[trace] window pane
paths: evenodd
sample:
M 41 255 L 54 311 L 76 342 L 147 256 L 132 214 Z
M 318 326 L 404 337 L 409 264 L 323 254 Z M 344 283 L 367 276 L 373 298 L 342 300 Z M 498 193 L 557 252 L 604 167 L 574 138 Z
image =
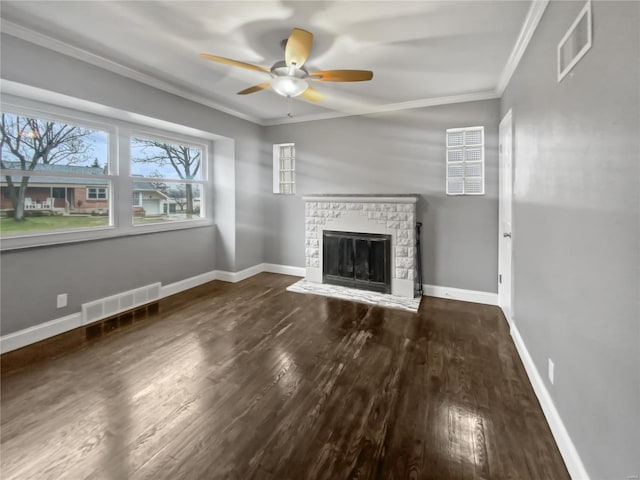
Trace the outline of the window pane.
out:
M 466 131 L 466 135 L 465 144 L 468 145 L 478 145 L 482 143 L 482 131 L 480 130 L 468 130 L 470 131 Z
M 2 139 L 2 168 L 7 169 L 30 170 L 57 173 L 91 175 L 103 175 L 107 173 L 108 157 L 108 133 L 71 124 L 6 113 L 1 113 L 0 132 Z M 36 164 L 31 165 L 31 159 L 38 157 Z
M 160 140 L 140 138 L 131 138 L 131 175 L 136 176 L 172 179 L 176 180 L 185 179 L 202 179 L 201 163 L 202 159 L 202 152 L 200 148 L 176 144 L 166 143 Z
M 448 176 L 451 178 L 459 178 L 463 177 L 463 165 L 461 164 L 454 164 L 448 166 Z
M 481 161 L 482 159 L 482 149 L 480 148 L 467 148 L 465 152 L 465 160 L 468 161 Z
M 132 211 L 134 224 L 164 223 L 169 222 L 199 219 L 203 217 L 202 201 L 200 184 L 189 184 L 169 182 L 165 183 L 151 182 L 133 182 L 133 188 Z
M 463 145 L 463 140 L 464 132 L 448 132 L 447 135 L 447 146 L 459 146 Z
M 28 180 L 21 176 L 0 177 L 0 216 L 0 235 L 4 237 L 101 227 L 109 226 L 109 200 L 111 187 L 109 181 L 97 179 L 29 176 Z M 89 198 L 91 193 L 96 198 Z
M 460 149 L 452 149 L 447 151 L 447 160 L 450 162 L 459 162 L 463 160 L 463 151 L 460 147 Z
M 476 162 L 478 163 L 466 163 L 465 166 L 465 171 L 464 176 L 467 177 L 481 177 L 482 175 L 482 166 L 481 162 Z
M 464 191 L 464 187 L 463 180 L 461 179 L 449 179 L 447 185 L 447 193 L 450 194 L 462 194 Z

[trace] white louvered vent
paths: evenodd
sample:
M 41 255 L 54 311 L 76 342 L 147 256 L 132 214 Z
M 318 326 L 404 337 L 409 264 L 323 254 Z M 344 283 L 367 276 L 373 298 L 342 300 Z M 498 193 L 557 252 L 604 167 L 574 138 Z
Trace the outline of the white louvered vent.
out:
M 85 325 L 114 315 L 119 313 L 159 299 L 161 283 L 155 283 L 143 287 L 100 299 L 95 301 L 86 303 L 82 305 L 82 324 Z
M 484 195 L 484 126 L 450 129 L 446 130 L 446 160 L 447 166 L 446 191 L 447 195 Z

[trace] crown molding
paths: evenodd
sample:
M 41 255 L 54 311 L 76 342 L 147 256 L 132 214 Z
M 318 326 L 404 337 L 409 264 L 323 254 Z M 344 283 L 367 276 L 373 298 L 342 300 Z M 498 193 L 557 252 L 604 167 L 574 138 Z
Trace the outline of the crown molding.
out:
M 390 112 L 435 106 L 500 98 L 494 90 L 490 90 L 465 94 L 439 97 L 430 98 L 404 102 L 391 104 L 378 105 L 349 112 L 330 112 L 319 114 L 306 115 L 298 117 L 268 120 L 263 121 L 263 126 L 271 126 L 312 121 L 331 119 L 345 117 L 367 115 Z
M 501 97 L 517 67 L 548 5 L 550 0 L 533 0 L 530 7 L 517 40 L 505 65 L 500 75 L 495 91 L 497 96 Z
M 501 73 L 495 90 L 475 92 L 465 94 L 422 99 L 404 102 L 372 106 L 346 112 L 328 112 L 289 118 L 263 119 L 234 110 L 188 90 L 133 69 L 114 61 L 2 18 L 0 31 L 23 40 L 71 57 L 155 88 L 262 126 L 270 126 L 313 121 L 390 112 L 450 104 L 500 98 L 524 53 L 533 34 L 550 0 L 533 0 L 515 45 Z
M 1 32 L 79 60 L 166 92 L 206 106 L 253 123 L 262 124 L 262 120 L 258 118 L 229 108 L 212 101 L 204 96 L 198 95 L 185 89 L 164 81 L 83 49 L 9 21 L 3 18 L 0 27 Z

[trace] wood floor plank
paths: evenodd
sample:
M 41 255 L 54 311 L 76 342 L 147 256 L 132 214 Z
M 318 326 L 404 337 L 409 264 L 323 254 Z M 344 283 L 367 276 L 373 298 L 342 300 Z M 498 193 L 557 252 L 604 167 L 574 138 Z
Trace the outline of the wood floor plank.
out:
M 298 279 L 264 272 L 237 284 L 216 281 L 161 301 L 159 312 L 89 343 L 75 342 L 65 354 L 45 361 L 39 356 L 25 369 L 3 372 L 0 405 L 0 464 L 2 479 L 292 479 L 432 479 L 436 480 L 569 479 L 566 470 L 514 346 L 502 313 L 496 307 L 425 297 L 417 314 L 323 297 L 286 292 L 286 287 Z

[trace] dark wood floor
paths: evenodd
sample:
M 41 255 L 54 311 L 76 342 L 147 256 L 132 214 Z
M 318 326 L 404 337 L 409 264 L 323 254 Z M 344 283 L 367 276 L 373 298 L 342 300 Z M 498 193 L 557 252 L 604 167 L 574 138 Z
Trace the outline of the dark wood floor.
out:
M 296 278 L 264 273 L 237 284 L 215 282 L 162 301 L 159 314 L 101 338 L 74 352 L 3 375 L 1 405 L 1 475 L 3 479 L 317 479 L 569 479 L 568 475 L 511 340 L 505 320 L 496 307 L 425 297 L 417 314 L 284 291 Z

